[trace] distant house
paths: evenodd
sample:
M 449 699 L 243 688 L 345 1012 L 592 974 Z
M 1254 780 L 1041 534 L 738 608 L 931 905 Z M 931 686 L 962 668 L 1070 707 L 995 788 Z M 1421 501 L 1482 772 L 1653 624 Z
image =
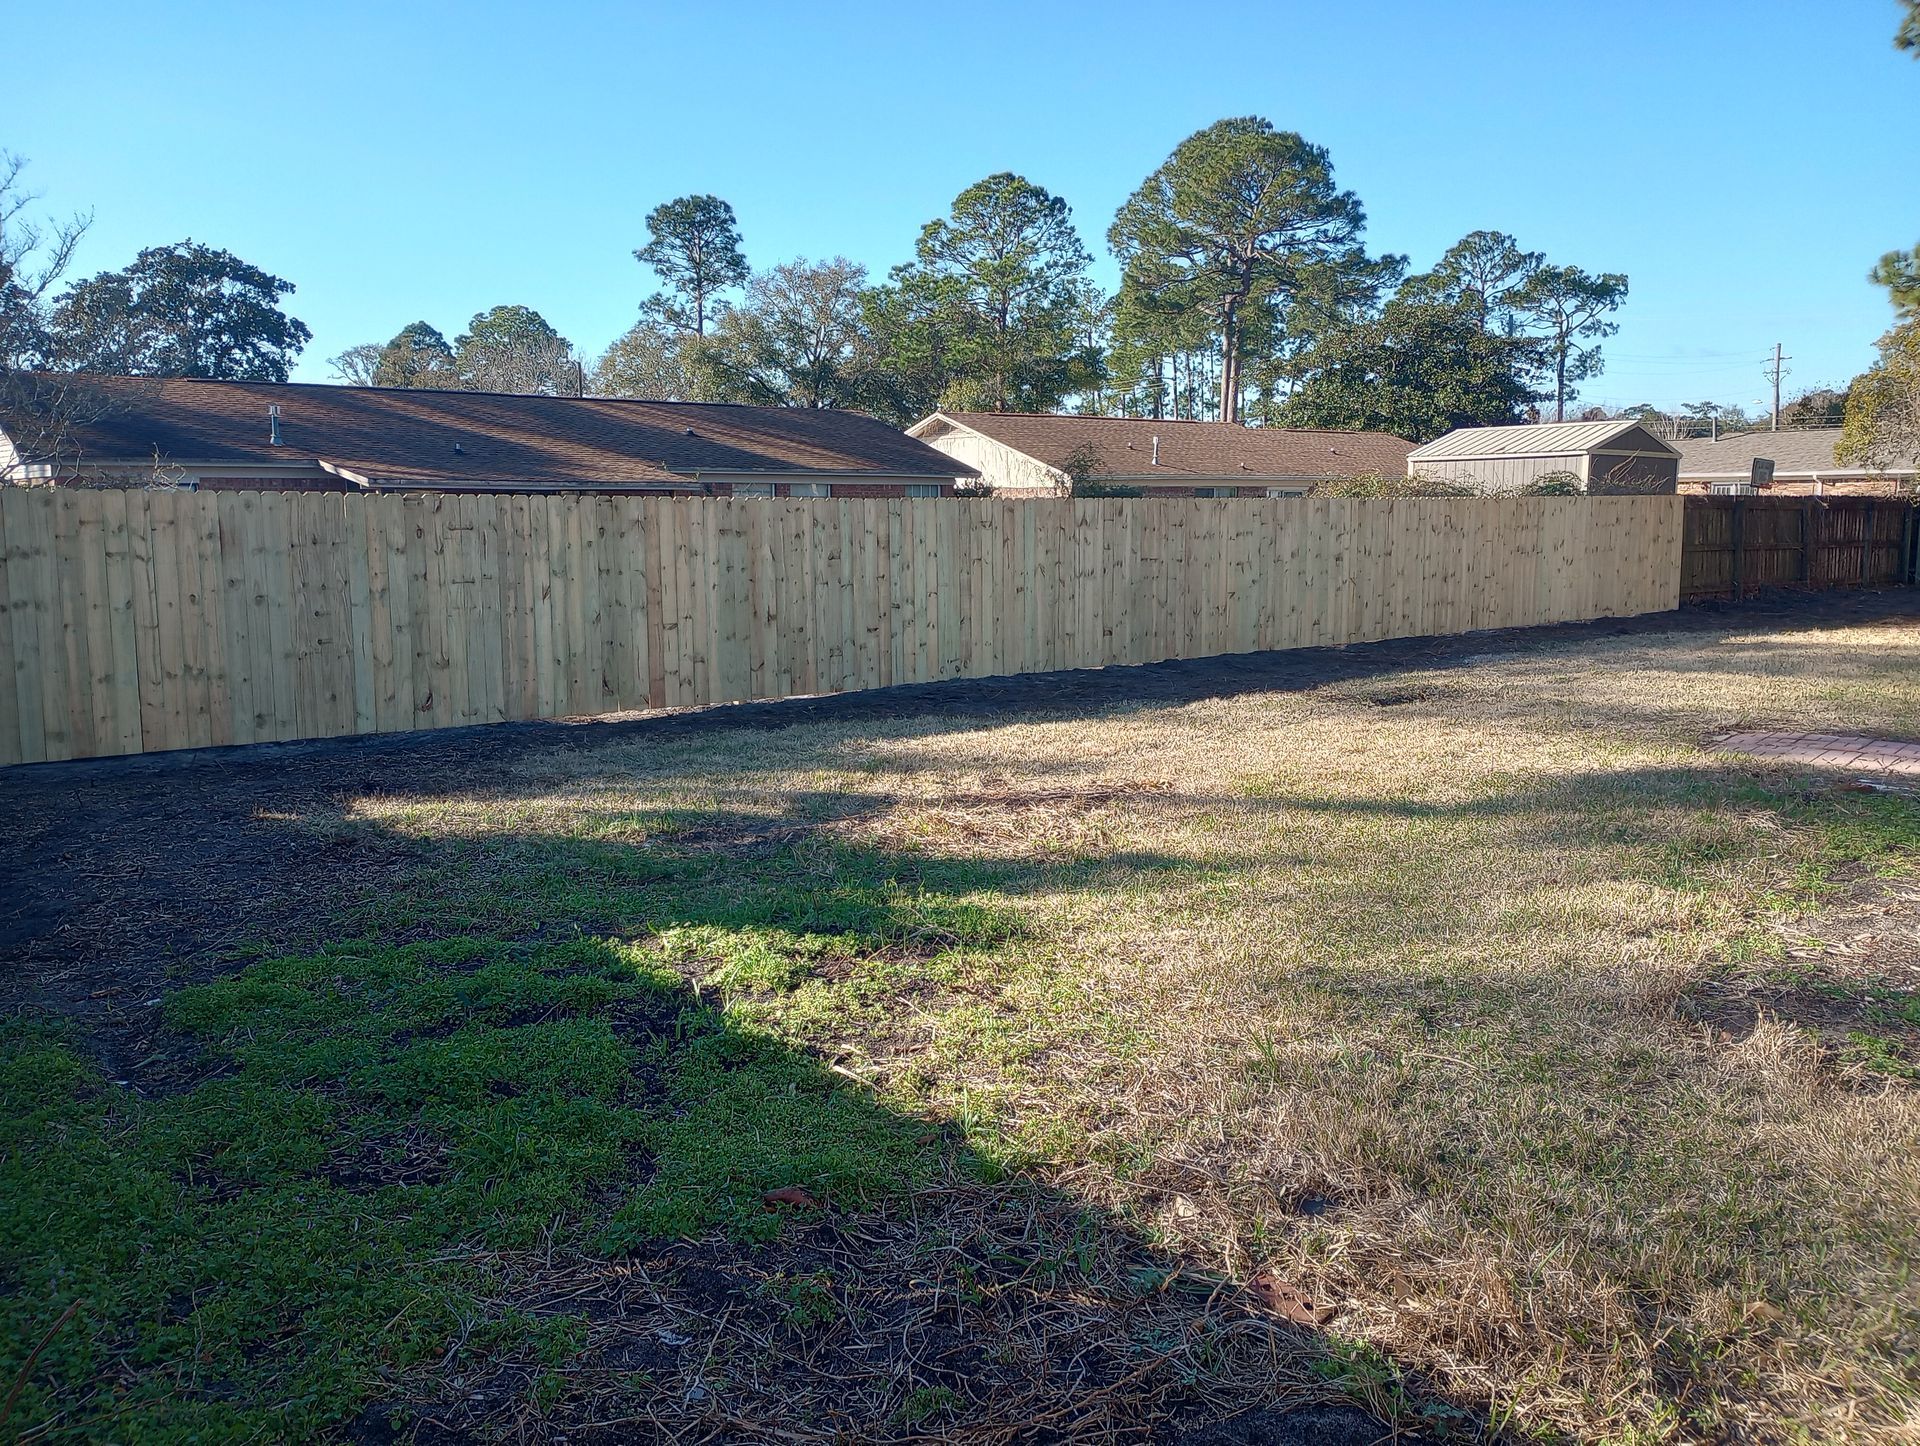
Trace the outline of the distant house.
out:
M 1838 464 L 1833 453 L 1841 432 L 1837 429 L 1744 433 L 1712 440 L 1701 438 L 1680 441 L 1680 489 L 1695 493 L 1738 487 L 1750 479 L 1755 458 L 1768 458 L 1774 463 L 1773 480 L 1755 490 L 1778 495 L 1885 495 L 1914 492 L 1920 471 L 1920 459 L 1908 459 L 1881 469 Z
M 1411 443 L 1384 433 L 1284 429 L 1223 423 L 1082 416 L 938 411 L 909 428 L 907 432 L 972 471 L 995 492 L 1008 495 L 1058 495 L 1077 482 L 1097 489 L 1165 496 L 1281 497 L 1303 495 L 1316 483 L 1365 474 L 1402 475 Z
M 81 381 L 89 399 L 50 456 L 27 455 L 0 431 L 0 481 L 166 482 L 190 488 L 361 491 L 566 492 L 803 497 L 946 496 L 973 469 L 875 419 L 851 412 L 732 405 L 297 384 L 93 377 Z
M 1407 475 L 1454 483 L 1488 495 L 1526 492 L 1544 479 L 1567 479 L 1578 491 L 1595 494 L 1673 493 L 1676 489 L 1680 451 L 1634 420 L 1607 421 L 1550 423 L 1458 429 L 1412 450 L 1407 460 Z

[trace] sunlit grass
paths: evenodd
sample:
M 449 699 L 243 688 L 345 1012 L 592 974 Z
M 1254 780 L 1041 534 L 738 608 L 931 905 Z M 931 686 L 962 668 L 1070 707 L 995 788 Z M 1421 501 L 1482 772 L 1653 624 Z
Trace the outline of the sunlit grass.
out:
M 1733 640 L 1698 634 L 1595 640 L 1322 689 L 1063 718 L 816 726 L 536 754 L 465 792 L 371 792 L 279 826 L 412 841 L 390 891 L 344 906 L 333 948 L 285 957 L 265 940 L 247 972 L 169 1003 L 198 1073 L 173 1096 L 139 1099 L 98 1078 L 59 1034 L 21 1032 L 9 1057 L 8 1259 L 17 1260 L 4 1373 L 68 1300 L 87 1300 L 87 1324 L 54 1343 L 22 1412 L 70 1426 L 127 1412 L 168 1431 L 257 1431 L 269 1399 L 297 1398 L 316 1427 L 427 1367 L 457 1334 L 542 1358 L 564 1383 L 569 1338 L 482 1304 L 495 1255 L 534 1247 L 616 1255 L 666 1238 L 720 1234 L 747 1251 L 782 1226 L 763 1193 L 790 1184 L 853 1215 L 919 1189 L 950 1130 L 978 1180 L 1040 1177 L 1183 1258 L 1241 1278 L 1266 1268 L 1335 1303 L 1333 1370 L 1356 1383 L 1411 1369 L 1518 1432 L 1627 1440 L 1888 1434 L 1920 1407 L 1920 1125 L 1911 992 L 1803 967 L 1794 984 L 1863 1005 L 1840 1034 L 1775 1013 L 1723 1028 L 1702 1002 L 1728 982 L 1782 977 L 1784 924 L 1817 930 L 1823 911 L 1914 874 L 1920 804 L 1713 752 L 1720 730 L 1782 724 L 1920 735 L 1920 644 L 1907 629 L 1864 627 Z M 778 1287 L 803 1326 L 831 1303 L 804 1275 Z M 947 1420 L 957 1402 L 912 1394 L 901 1420 Z

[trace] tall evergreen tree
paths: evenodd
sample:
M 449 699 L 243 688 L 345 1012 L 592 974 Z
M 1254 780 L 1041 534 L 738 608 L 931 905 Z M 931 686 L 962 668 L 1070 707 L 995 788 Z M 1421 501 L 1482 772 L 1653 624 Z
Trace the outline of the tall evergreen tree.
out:
M 1626 276 L 1615 273 L 1592 275 L 1572 266 L 1542 265 L 1515 292 L 1512 303 L 1523 325 L 1539 339 L 1551 377 L 1556 422 L 1565 419 L 1566 404 L 1575 394 L 1574 383 L 1598 374 L 1604 364 L 1598 342 L 1619 329 L 1608 317 L 1624 303 L 1629 290 Z
M 370 343 L 350 348 L 330 360 L 336 372 L 349 385 L 433 389 L 451 389 L 463 386 L 454 352 L 442 333 L 424 320 L 406 325 L 386 344 Z
M 1836 459 L 1847 465 L 1894 468 L 1920 466 L 1920 317 L 1894 327 L 1879 340 L 1876 364 L 1851 383 L 1845 405 L 1843 428 L 1836 450 Z
M 1502 232 L 1477 230 L 1451 246 L 1425 280 L 1428 287 L 1443 297 L 1468 302 L 1478 317 L 1483 330 L 1492 335 L 1514 336 L 1521 330 L 1517 303 L 1524 286 L 1546 264 L 1544 253 L 1523 251 L 1513 237 Z
M 1869 275 L 1869 280 L 1887 289 L 1900 321 L 1920 319 L 1920 244 L 1907 251 L 1894 250 L 1883 255 Z
M 1844 406 L 1842 435 L 1835 456 L 1843 462 L 1873 467 L 1920 464 L 1920 291 L 1913 285 L 1919 278 L 1901 253 L 1893 253 L 1877 268 L 1872 278 L 1887 287 L 1900 321 L 1877 342 L 1879 356 L 1874 366 L 1850 383 Z M 1914 259 L 1920 263 L 1919 248 Z
M 559 394 L 572 392 L 580 376 L 571 344 L 536 311 L 521 305 L 504 305 L 474 315 L 466 332 L 455 341 L 454 361 L 460 384 L 468 389 L 494 392 Z
M 453 349 L 439 330 L 423 320 L 407 325 L 380 349 L 373 371 L 371 384 L 384 387 L 445 388 L 458 386 L 458 370 Z
M 1281 425 L 1384 431 L 1418 443 L 1459 427 L 1517 422 L 1533 396 L 1512 346 L 1485 331 L 1480 307 L 1470 298 L 1436 296 L 1410 285 L 1385 306 L 1378 317 L 1329 331 L 1304 358 L 1305 378 L 1272 416 Z
M 1300 286 L 1266 296 L 1249 312 L 1248 351 L 1243 373 L 1252 395 L 1250 414 L 1271 422 L 1284 402 L 1319 366 L 1331 341 L 1368 325 L 1379 318 L 1384 300 L 1406 281 L 1406 257 L 1388 255 L 1376 258 L 1359 258 L 1349 265 L 1315 268 L 1304 275 Z
M 1123 313 L 1136 317 L 1205 317 L 1210 326 L 1218 358 L 1219 418 L 1238 421 L 1250 337 L 1258 331 L 1248 320 L 1264 301 L 1299 289 L 1311 271 L 1363 265 L 1364 212 L 1356 197 L 1335 187 L 1328 151 L 1255 116 L 1222 120 L 1184 140 L 1121 208 L 1109 232 L 1109 243 L 1123 267 Z
M 874 318 L 900 350 L 892 365 L 901 378 L 937 376 L 941 404 L 980 410 L 1049 411 L 1088 381 L 1076 329 L 1090 258 L 1073 225 L 1067 203 L 1024 178 L 1004 171 L 974 183 L 956 197 L 948 217 L 927 223 L 916 243 L 915 260 L 892 273 L 892 296 L 879 300 Z
M 685 330 L 704 337 L 723 293 L 744 283 L 749 275 L 735 215 L 729 203 L 714 195 L 688 195 L 657 206 L 645 219 L 650 239 L 633 253 L 636 259 L 653 270 L 666 285 L 678 309 L 676 318 Z

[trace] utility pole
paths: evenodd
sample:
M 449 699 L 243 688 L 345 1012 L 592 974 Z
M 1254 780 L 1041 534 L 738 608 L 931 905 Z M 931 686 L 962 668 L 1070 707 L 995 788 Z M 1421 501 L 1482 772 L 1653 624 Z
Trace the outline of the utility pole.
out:
M 1781 407 L 1781 380 L 1791 371 L 1783 364 L 1791 358 L 1783 354 L 1782 345 L 1777 342 L 1770 360 L 1765 362 L 1763 374 L 1772 382 L 1773 396 L 1771 430 L 1775 432 L 1779 430 Z

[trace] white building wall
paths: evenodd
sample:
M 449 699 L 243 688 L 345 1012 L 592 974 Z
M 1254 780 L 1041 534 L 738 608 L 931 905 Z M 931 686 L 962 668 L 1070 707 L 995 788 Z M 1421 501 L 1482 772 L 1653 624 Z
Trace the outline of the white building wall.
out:
M 961 429 L 950 429 L 942 435 L 924 438 L 928 444 L 978 471 L 981 479 L 996 492 L 1018 493 L 1040 491 L 1050 494 L 1060 491 L 1064 483 L 1063 474 L 1041 462 L 981 434 Z

